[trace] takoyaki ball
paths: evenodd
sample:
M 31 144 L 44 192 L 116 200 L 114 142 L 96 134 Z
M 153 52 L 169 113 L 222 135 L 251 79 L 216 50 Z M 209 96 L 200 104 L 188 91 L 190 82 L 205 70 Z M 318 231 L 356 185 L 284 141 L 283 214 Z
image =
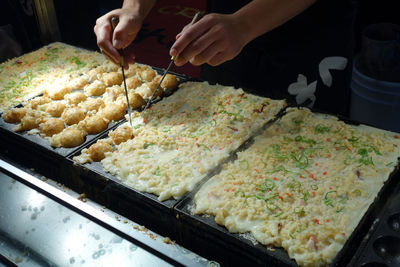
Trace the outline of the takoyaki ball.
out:
M 117 71 L 120 67 L 120 66 L 111 61 L 107 60 L 100 66 L 98 67 L 104 72 L 113 72 Z
M 170 89 L 175 88 L 177 87 L 179 82 L 175 75 L 170 74 L 168 73 L 165 77 L 161 84 L 161 87 L 166 89 Z M 158 81 L 159 83 L 159 80 Z
M 109 72 L 111 73 L 107 73 L 103 74 L 102 79 L 106 86 L 119 85 L 123 82 L 123 77 L 121 73 L 115 72 Z
M 136 74 L 139 70 L 139 66 L 135 64 L 131 65 L 130 65 L 128 70 L 124 70 L 126 78 L 127 77 L 135 76 Z
M 53 135 L 61 132 L 64 128 L 64 122 L 62 119 L 56 118 L 49 118 L 44 122 L 39 125 L 39 129 L 41 133 L 47 136 L 53 136 Z
M 64 110 L 66 105 L 62 102 L 58 101 L 59 102 L 53 102 L 48 105 L 46 111 L 49 114 L 53 117 L 60 117 L 62 114 Z
M 100 161 L 105 158 L 105 153 L 113 151 L 113 147 L 108 143 L 100 141 L 99 141 L 89 147 L 86 152 L 88 152 L 87 153 L 91 159 L 91 160 L 96 162 Z
M 65 128 L 60 134 L 59 138 L 59 142 L 60 146 L 67 148 L 70 148 L 78 146 L 82 144 L 85 140 L 86 133 L 83 131 L 79 129 L 75 128 Z
M 86 74 L 88 78 L 89 82 L 94 82 L 92 81 L 98 80 L 103 73 L 104 71 L 100 65 L 99 67 L 97 67 L 88 71 Z
M 5 112 L 2 116 L 4 121 L 8 123 L 17 123 L 21 122 L 21 119 L 25 116 L 27 112 L 25 108 L 14 108 Z
M 101 112 L 102 116 L 103 116 L 110 121 L 116 121 L 120 120 L 125 117 L 124 116 L 126 112 L 126 108 L 122 105 L 118 105 L 117 103 L 110 103 L 106 105 L 106 106 Z
M 145 100 L 144 100 L 140 94 L 133 92 L 129 92 L 128 96 L 129 100 L 129 103 L 132 109 L 138 109 L 146 104 Z
M 73 92 L 75 93 L 66 94 L 64 98 L 69 105 L 76 105 L 83 101 L 84 101 L 88 98 L 87 97 L 84 93 L 80 92 Z
M 50 98 L 46 96 L 42 96 L 40 97 L 36 97 L 28 101 L 27 107 L 32 108 L 30 109 L 35 109 L 40 105 L 45 104 L 51 102 Z
M 128 126 L 122 126 L 124 127 L 119 127 L 113 131 L 108 135 L 110 135 L 112 140 L 115 145 L 119 145 L 121 143 L 133 138 L 134 136 L 132 130 L 132 128 Z
M 99 115 L 93 115 L 95 116 L 86 117 L 84 120 L 80 121 L 78 125 L 79 129 L 83 130 L 89 134 L 96 134 L 101 132 L 107 128 L 109 121 L 105 118 Z
M 104 101 L 100 98 L 88 98 L 83 104 L 82 106 L 87 110 L 85 111 L 95 111 L 97 112 L 100 108 L 105 106 Z
M 118 105 L 122 108 L 126 110 L 127 108 L 127 103 L 125 94 L 122 95 L 122 94 L 118 96 L 116 100 L 115 98 L 115 101 L 112 102 Z
M 151 81 L 155 78 L 156 74 L 156 72 L 152 69 L 148 67 L 146 67 L 139 71 L 138 74 L 139 78 L 144 81 L 150 82 Z
M 84 76 L 80 76 L 76 78 L 75 78 L 68 83 L 68 85 L 71 89 L 80 90 L 84 88 L 88 83 L 88 81 Z
M 106 91 L 109 98 L 111 98 L 112 101 L 115 101 L 120 95 L 124 94 L 124 88 L 118 85 L 113 85 L 115 86 L 109 87 L 106 90 Z
M 126 79 L 126 84 L 128 89 L 135 89 L 143 84 L 142 83 L 137 77 L 131 77 Z
M 59 86 L 55 88 L 48 90 L 48 94 L 51 99 L 54 100 L 61 100 L 65 98 L 63 97 L 67 94 L 72 92 L 72 88 L 68 86 L 64 85 L 65 86 Z
M 84 88 L 85 92 L 90 96 L 98 96 L 104 94 L 106 87 L 104 83 L 98 80 L 97 80 L 92 83 L 88 85 Z
M 63 115 L 62 113 L 62 118 L 67 125 L 72 125 L 77 123 L 85 118 L 85 113 L 83 109 L 77 106 L 76 106 L 64 110 Z
M 151 82 L 148 82 L 144 84 L 140 87 L 135 90 L 135 92 L 142 96 L 142 98 L 147 99 L 151 97 L 156 89 L 158 85 L 159 84 L 155 81 Z M 161 96 L 163 92 L 162 88 L 158 88 L 158 89 L 155 95 L 153 96 L 156 97 Z
M 42 117 L 39 112 L 36 112 L 32 110 L 30 110 L 21 120 L 20 124 L 16 126 L 13 130 L 17 132 L 26 130 L 28 131 L 37 128 L 42 121 L 43 118 Z

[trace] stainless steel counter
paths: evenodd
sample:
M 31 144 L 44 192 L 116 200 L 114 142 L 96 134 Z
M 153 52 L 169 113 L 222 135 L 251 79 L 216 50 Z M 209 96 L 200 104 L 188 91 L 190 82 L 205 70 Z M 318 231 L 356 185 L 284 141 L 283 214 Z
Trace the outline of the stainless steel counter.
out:
M 21 266 L 162 266 L 180 265 L 191 266 L 218 266 L 217 262 L 209 261 L 163 237 L 89 200 L 85 202 L 78 200 L 79 194 L 70 190 L 64 192 L 48 181 L 43 181 L 0 159 L 0 262 L 17 264 Z

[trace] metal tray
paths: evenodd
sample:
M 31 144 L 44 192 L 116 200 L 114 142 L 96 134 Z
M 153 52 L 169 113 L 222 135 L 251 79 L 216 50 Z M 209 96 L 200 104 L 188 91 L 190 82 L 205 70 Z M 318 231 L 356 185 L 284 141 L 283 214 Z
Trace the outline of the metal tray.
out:
M 172 199 L 161 202 L 152 194 L 138 191 L 125 185 L 116 177 L 104 171 L 100 162 L 94 162 L 82 164 L 74 162 L 72 158 L 80 154 L 82 149 L 87 148 L 98 140 L 108 136 L 108 132 L 99 135 L 97 139 L 83 146 L 78 150 L 67 158 L 65 163 L 62 180 L 69 180 L 67 185 L 76 191 L 85 193 L 87 197 L 128 218 L 147 226 L 152 230 L 170 236 L 176 236 L 176 228 L 172 226 L 176 220 L 173 210 L 173 206 L 177 203 L 177 200 Z M 113 129 L 119 126 L 117 124 Z
M 230 233 L 225 227 L 218 225 L 215 221 L 214 216 L 208 215 L 195 215 L 191 213 L 191 209 L 194 196 L 202 185 L 200 183 L 194 190 L 185 196 L 174 208 L 177 213 L 181 224 L 181 237 L 183 238 L 178 240 L 182 245 L 207 257 L 211 257 L 215 259 L 223 265 L 250 264 L 256 266 L 298 266 L 295 261 L 291 259 L 283 248 L 274 248 L 257 243 L 253 243 L 247 235 Z M 358 225 L 334 259 L 330 266 L 346 266 L 359 248 L 359 245 L 373 226 L 374 220 L 379 219 L 380 213 L 388 199 L 393 193 L 394 189 L 400 178 L 400 158 L 395 169 L 384 184 L 374 201 L 363 216 Z M 360 123 L 341 116 L 334 115 L 348 124 L 359 125 Z M 249 142 L 242 149 L 247 148 L 253 143 Z M 229 159 L 234 162 L 235 157 Z M 319 112 L 321 113 L 333 115 L 325 112 Z M 207 181 L 203 179 L 202 184 Z M 196 240 L 196 242 L 191 242 L 191 240 Z M 319 111 L 312 110 L 314 113 Z
M 139 191 L 122 183 L 119 179 L 104 170 L 100 162 L 96 162 L 80 164 L 73 161 L 73 157 L 81 154 L 82 149 L 87 148 L 95 142 L 100 139 L 107 137 L 109 130 L 98 136 L 95 140 L 84 145 L 67 157 L 68 164 L 75 172 L 70 175 L 68 170 L 63 171 L 63 174 L 68 174 L 68 178 L 62 180 L 79 180 L 78 184 L 86 184 L 91 186 L 83 191 L 92 190 L 98 186 L 102 192 L 101 197 L 106 197 L 105 205 L 130 218 L 137 221 L 143 220 L 143 223 L 149 222 L 149 225 L 158 225 L 158 230 L 165 235 L 165 231 L 170 232 L 171 227 L 176 229 L 172 236 L 178 236 L 181 231 L 171 226 L 171 222 L 176 221 L 176 213 L 174 209 L 178 202 L 188 194 L 188 192 L 178 199 L 170 199 L 163 201 L 159 201 L 156 195 Z M 213 176 L 220 171 L 221 166 L 229 160 L 229 157 L 214 168 L 209 171 L 199 184 Z M 257 135 L 283 115 L 284 109 L 276 115 L 276 118 L 268 122 L 252 136 Z M 253 137 L 251 137 L 235 150 L 230 153 L 230 158 L 235 157 L 236 153 L 248 146 L 248 142 L 252 142 Z M 96 201 L 102 201 L 98 196 L 94 195 Z M 135 212 L 132 211 L 132 206 L 135 206 Z M 142 211 L 139 216 L 138 210 Z M 119 126 L 118 123 L 113 129 Z M 157 224 L 154 223 L 156 220 Z
M 65 157 L 72 153 L 76 150 L 81 146 L 91 141 L 96 138 L 98 134 L 91 135 L 87 135 L 83 144 L 79 146 L 71 148 L 57 147 L 52 147 L 49 142 L 38 134 L 28 134 L 27 131 L 18 132 L 14 132 L 13 129 L 17 124 L 9 123 L 5 122 L 1 116 L 0 121 L 0 129 L 2 133 L 10 136 L 14 136 L 10 138 L 19 139 L 20 142 L 25 142 L 24 146 L 36 146 L 45 150 L 49 152 L 49 154 L 57 154 L 63 157 Z M 107 131 L 111 128 L 118 123 L 113 121 L 108 124 L 108 128 L 100 133 Z M 15 108 L 23 107 L 21 104 L 14 107 Z M 36 96 L 38 97 L 42 95 Z
M 99 138 L 103 133 L 107 133 L 117 125 L 118 125 L 126 120 L 124 119 L 114 122 L 115 121 L 110 122 L 105 130 L 97 134 L 87 135 L 83 144 L 72 148 L 65 148 L 61 147 L 57 148 L 51 146 L 49 142 L 38 134 L 29 134 L 25 131 L 21 132 L 14 132 L 13 129 L 17 124 L 7 123 L 0 116 L 0 133 L 2 137 L 0 140 L 0 148 L 2 147 L 3 151 L 7 150 L 7 152 L 14 152 L 14 157 L 22 159 L 21 158 L 29 155 L 31 156 L 23 160 L 31 161 L 35 161 L 39 167 L 43 167 L 43 171 L 48 175 L 54 176 L 58 177 L 58 170 L 61 166 L 62 159 L 74 153 L 75 151 L 80 150 Z M 187 81 L 189 77 L 175 73 L 171 73 L 179 78 L 180 82 Z M 178 88 L 173 88 L 165 91 L 163 97 L 173 94 Z M 163 69 L 151 67 L 160 74 L 163 74 Z M 155 103 L 163 99 L 159 97 L 153 100 L 152 103 Z M 23 107 L 21 103 L 12 108 Z M 44 161 L 52 164 L 44 164 L 47 166 L 42 166 Z M 30 99 L 41 96 L 44 94 L 40 94 Z M 20 151 L 24 151 L 24 155 L 21 155 Z M 136 110 L 141 112 L 141 109 Z

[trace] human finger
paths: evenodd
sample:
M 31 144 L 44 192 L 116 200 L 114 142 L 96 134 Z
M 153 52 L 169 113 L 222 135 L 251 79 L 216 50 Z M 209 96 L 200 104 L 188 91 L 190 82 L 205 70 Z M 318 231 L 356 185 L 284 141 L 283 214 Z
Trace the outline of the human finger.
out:
M 211 31 L 208 32 L 193 41 L 180 53 L 176 63 L 182 65 L 189 61 L 194 65 L 200 65 L 207 62 L 208 58 L 215 54 L 215 53 L 219 51 L 214 49 L 219 49 L 218 44 L 218 39 L 213 35 Z
M 136 37 L 141 27 L 142 23 L 141 21 L 130 16 L 125 15 L 121 15 L 119 18 L 119 22 L 115 29 L 114 30 L 112 41 L 113 41 L 113 45 L 116 49 L 120 49 L 125 48 L 133 42 L 133 41 Z
M 187 27 L 177 36 L 179 36 L 173 45 L 170 50 L 170 55 L 172 56 L 176 56 L 180 54 L 185 48 L 185 47 L 200 36 L 206 32 L 209 26 L 207 23 L 202 23 L 202 21 L 200 21 L 195 24 L 185 26 Z
M 227 54 L 223 52 L 218 52 L 220 53 L 215 54 L 212 58 L 207 61 L 207 63 L 211 66 L 215 66 L 219 65 L 228 60 L 233 59 L 227 55 Z
M 111 25 L 109 25 L 105 24 L 100 26 L 96 29 L 97 33 L 97 44 L 100 50 L 103 54 L 104 55 L 112 61 L 116 63 L 120 62 L 119 61 L 119 54 L 117 50 L 115 49 L 110 40 L 111 38 Z

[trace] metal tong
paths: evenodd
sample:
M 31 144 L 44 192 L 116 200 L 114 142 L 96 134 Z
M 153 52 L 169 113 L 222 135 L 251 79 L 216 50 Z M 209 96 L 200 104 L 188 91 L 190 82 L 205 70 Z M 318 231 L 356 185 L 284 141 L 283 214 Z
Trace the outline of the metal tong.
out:
M 173 56 L 172 55 L 171 60 L 160 81 L 158 85 L 150 98 L 147 102 L 146 105 L 141 114 L 141 117 L 143 117 L 146 110 L 150 105 L 153 100 L 165 77 L 172 65 L 174 61 L 179 55 L 175 56 Z M 191 25 L 195 23 L 202 18 L 202 13 L 201 12 L 197 12 L 193 18 L 190 24 Z
M 118 49 L 118 51 L 120 55 L 120 64 L 122 71 L 124 87 L 128 110 L 130 124 L 132 128 L 132 122 L 131 109 L 129 101 L 128 93 L 126 83 L 126 79 L 124 71 L 124 56 L 123 49 Z M 111 23 L 113 31 L 114 31 L 116 27 L 119 22 L 119 18 L 117 17 L 112 17 L 111 19 Z

